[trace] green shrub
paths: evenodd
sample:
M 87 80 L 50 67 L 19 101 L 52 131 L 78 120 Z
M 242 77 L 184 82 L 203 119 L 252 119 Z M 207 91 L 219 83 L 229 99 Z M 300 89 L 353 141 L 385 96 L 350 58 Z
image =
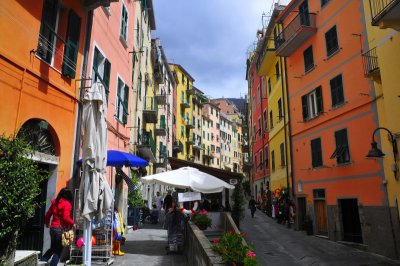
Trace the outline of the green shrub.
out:
M 43 203 L 35 201 L 35 198 L 41 193 L 40 184 L 43 180 L 47 178 L 48 173 L 38 168 L 38 163 L 30 159 L 34 152 L 28 142 L 18 137 L 6 137 L 2 134 L 0 137 L 0 224 L 0 265 L 4 263 L 10 259 L 16 247 L 18 235 L 21 229 L 35 213 L 35 209 Z

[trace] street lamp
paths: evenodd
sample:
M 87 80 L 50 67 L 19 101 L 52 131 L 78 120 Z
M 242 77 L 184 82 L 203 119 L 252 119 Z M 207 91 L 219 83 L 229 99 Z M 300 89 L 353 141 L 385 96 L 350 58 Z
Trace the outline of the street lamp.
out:
M 382 127 L 379 127 L 374 130 L 372 137 L 371 149 L 366 156 L 366 157 L 371 158 L 381 158 L 385 156 L 385 155 L 377 146 L 377 141 L 376 143 L 374 139 L 375 133 L 379 130 L 384 130 L 388 132 L 390 137 L 390 141 L 392 145 L 394 160 L 394 164 L 392 168 L 392 169 L 397 179 L 397 168 L 396 161 L 397 163 L 398 152 L 396 140 L 391 132 L 391 131 L 386 128 Z

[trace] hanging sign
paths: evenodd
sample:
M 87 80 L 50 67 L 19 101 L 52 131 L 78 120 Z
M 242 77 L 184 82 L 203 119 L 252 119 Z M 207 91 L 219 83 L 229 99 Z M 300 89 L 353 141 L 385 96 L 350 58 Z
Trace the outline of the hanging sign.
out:
M 201 193 L 199 192 L 187 192 L 183 193 L 178 193 L 178 202 L 185 202 L 192 201 L 201 200 Z

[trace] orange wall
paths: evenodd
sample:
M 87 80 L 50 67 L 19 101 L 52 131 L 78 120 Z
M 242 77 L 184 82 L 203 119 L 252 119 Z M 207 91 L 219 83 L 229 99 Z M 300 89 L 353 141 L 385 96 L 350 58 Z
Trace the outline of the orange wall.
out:
M 309 11 L 316 13 L 317 33 L 307 41 L 292 55 L 287 60 L 287 66 L 293 149 L 293 160 L 295 184 L 299 181 L 303 182 L 303 193 L 312 198 L 312 188 L 326 188 L 327 205 L 336 205 L 337 197 L 358 197 L 360 204 L 373 205 L 382 205 L 384 196 L 382 188 L 382 171 L 381 164 L 377 161 L 364 158 L 370 147 L 372 131 L 377 127 L 377 119 L 374 101 L 374 94 L 373 87 L 363 75 L 360 38 L 351 34 L 361 34 L 365 36 L 365 32 L 362 1 L 331 1 L 321 10 L 320 1 L 309 1 Z M 324 113 L 311 120 L 303 122 L 301 97 L 319 86 L 322 86 Z M 329 159 L 335 148 L 334 132 L 347 127 L 351 161 L 349 165 L 336 166 L 336 159 Z M 342 73 L 345 104 L 336 108 L 332 108 L 330 87 L 329 80 Z M 336 24 L 340 51 L 331 57 L 327 59 L 325 41 L 325 32 Z M 318 137 L 322 139 L 323 168 L 311 169 L 311 140 Z M 313 45 L 313 49 L 315 69 L 305 74 L 304 67 L 303 52 L 309 45 Z M 285 26 L 290 18 L 284 21 Z
M 73 79 L 69 79 L 30 52 L 37 49 L 41 20 L 43 1 L 0 1 L 0 31 L 2 35 L 0 42 L 0 97 L 5 100 L 2 104 L 2 110 L 0 114 L 0 132 L 9 135 L 19 131 L 20 127 L 29 119 L 34 118 L 46 120 L 55 133 L 55 143 L 59 142 L 56 155 L 59 156 L 59 164 L 57 170 L 57 191 L 66 185 L 71 177 L 71 161 L 73 154 L 73 145 L 75 130 L 76 108 L 78 89 L 78 83 Z M 80 69 L 82 57 L 86 13 L 80 6 L 80 1 L 67 0 L 62 2 L 66 8 L 61 11 L 68 15 L 69 8 L 73 8 L 76 13 L 82 18 L 80 42 L 77 62 L 76 77 L 81 77 Z

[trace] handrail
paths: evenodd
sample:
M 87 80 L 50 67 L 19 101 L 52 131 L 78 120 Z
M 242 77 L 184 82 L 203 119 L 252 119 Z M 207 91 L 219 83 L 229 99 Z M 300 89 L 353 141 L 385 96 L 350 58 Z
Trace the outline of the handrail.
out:
M 372 20 L 374 21 L 383 14 L 389 10 L 394 2 L 399 1 L 397 0 L 369 0 L 370 7 Z

